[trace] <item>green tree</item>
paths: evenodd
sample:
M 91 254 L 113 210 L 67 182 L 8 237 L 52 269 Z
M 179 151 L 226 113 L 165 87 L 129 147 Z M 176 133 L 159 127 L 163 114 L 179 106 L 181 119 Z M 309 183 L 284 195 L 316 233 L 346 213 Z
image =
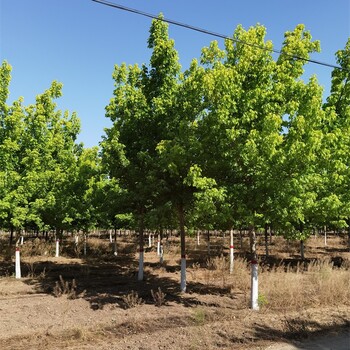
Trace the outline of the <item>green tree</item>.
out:
M 120 66 L 115 66 L 113 77 L 115 81 L 115 89 L 110 103 L 106 108 L 106 115 L 113 121 L 113 126 L 106 130 L 106 135 L 101 144 L 104 162 L 108 168 L 110 177 L 118 179 L 122 188 L 127 192 L 127 202 L 125 206 L 126 212 L 132 211 L 138 223 L 139 231 L 140 259 L 138 280 L 143 280 L 143 237 L 145 214 L 152 206 L 153 201 L 158 191 L 155 174 L 158 166 L 155 159 L 156 147 L 164 132 L 164 110 L 171 101 L 172 91 L 176 83 L 176 73 L 179 69 L 176 52 L 173 48 L 173 42 L 168 40 L 166 27 L 158 21 L 154 21 L 151 27 L 148 45 L 153 50 L 150 62 L 150 67 L 134 65 L 128 67 L 124 64 Z
M 350 196 L 349 192 L 350 182 L 350 91 L 350 40 L 349 38 L 344 48 L 336 53 L 337 64 L 342 68 L 335 68 L 332 73 L 332 78 L 331 91 L 323 108 L 327 116 L 327 123 L 324 124 L 324 131 L 326 135 L 325 141 L 323 147 L 326 151 L 324 152 L 323 157 L 327 162 L 321 164 L 323 179 L 327 181 L 324 187 L 325 194 L 321 204 L 324 214 L 334 224 L 339 227 L 343 227 L 347 225 L 349 236 L 349 248 L 350 246 Z
M 5 60 L 0 69 L 0 75 L 1 79 L 0 86 L 0 177 L 0 226 L 10 230 L 10 244 L 12 244 L 14 230 L 23 227 L 26 218 L 27 210 L 25 206 L 27 202 L 25 190 L 20 183 L 23 168 L 21 164 L 22 139 L 25 128 L 23 120 L 24 118 L 24 109 L 21 98 L 15 102 L 10 106 L 6 105 L 9 93 L 9 86 L 11 79 L 11 67 Z
M 287 221 L 297 222 L 304 221 L 308 208 L 302 206 L 293 208 L 300 211 L 293 213 L 290 200 L 294 196 L 300 204 L 305 188 L 302 183 L 306 168 L 311 172 L 312 164 L 305 164 L 302 151 L 306 149 L 310 152 L 314 150 L 314 133 L 319 128 L 320 90 L 314 78 L 307 85 L 300 80 L 305 62 L 301 59 L 290 58 L 293 55 L 307 59 L 310 53 L 318 50 L 318 42 L 312 42 L 310 34 L 300 24 L 294 31 L 285 33 L 285 40 L 280 57 L 274 62 L 271 52 L 273 43 L 264 41 L 266 31 L 263 26 L 258 25 L 246 31 L 239 25 L 234 33 L 233 40 L 225 40 L 225 50 L 220 50 L 216 41 L 202 51 L 202 63 L 207 67 L 204 80 L 204 111 L 199 121 L 200 137 L 206 145 L 205 153 L 201 155 L 201 163 L 207 175 L 216 179 L 219 185 L 226 188 L 228 202 L 231 207 L 228 220 L 234 225 L 242 225 L 250 229 L 252 250 L 254 255 L 254 240 L 256 228 Z M 311 126 L 300 124 L 304 118 L 303 113 L 312 122 Z M 314 159 L 316 152 L 309 156 Z M 252 45 L 244 45 L 247 41 Z M 294 182 L 299 185 L 293 187 Z M 310 111 L 305 110 L 310 107 Z
M 211 187 L 215 181 L 207 179 L 201 175 L 201 169 L 196 165 L 197 143 L 195 134 L 197 113 L 193 103 L 197 97 L 194 85 L 198 83 L 197 78 L 198 68 L 195 62 L 185 74 L 180 74 L 180 67 L 173 40 L 168 38 L 168 26 L 160 20 L 154 20 L 151 26 L 148 46 L 152 51 L 150 67 L 126 66 L 116 66 L 114 72 L 115 86 L 114 95 L 107 109 L 107 115 L 114 123 L 112 127 L 106 131 L 106 136 L 102 144 L 104 160 L 110 171 L 110 175 L 120 180 L 121 187 L 127 190 L 129 207 L 139 219 L 140 245 L 141 254 L 143 250 L 143 232 L 146 212 L 154 213 L 155 209 L 170 205 L 177 214 L 180 228 L 182 269 L 181 280 L 181 290 L 186 291 L 185 211 L 189 209 L 194 200 L 194 193 Z M 139 279 L 142 279 L 142 265 L 139 266 Z

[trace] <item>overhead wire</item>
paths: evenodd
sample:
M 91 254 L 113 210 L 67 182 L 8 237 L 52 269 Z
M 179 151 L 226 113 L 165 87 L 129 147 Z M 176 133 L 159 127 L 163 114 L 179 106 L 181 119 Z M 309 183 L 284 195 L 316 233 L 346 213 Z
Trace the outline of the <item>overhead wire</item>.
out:
M 144 12 L 140 10 L 128 7 L 118 4 L 103 0 L 91 0 L 94 2 L 114 8 L 146 17 L 157 20 L 161 21 L 191 30 L 223 39 L 238 43 L 259 49 L 279 54 L 284 55 L 293 59 L 301 60 L 307 62 L 328 67 L 343 70 L 350 71 L 340 66 L 308 58 L 304 58 L 296 55 L 286 53 L 281 50 L 274 49 L 265 47 L 257 44 L 253 44 L 240 39 L 236 39 L 223 34 L 218 33 L 205 29 L 201 28 L 177 21 L 170 19 L 164 18 L 148 13 Z

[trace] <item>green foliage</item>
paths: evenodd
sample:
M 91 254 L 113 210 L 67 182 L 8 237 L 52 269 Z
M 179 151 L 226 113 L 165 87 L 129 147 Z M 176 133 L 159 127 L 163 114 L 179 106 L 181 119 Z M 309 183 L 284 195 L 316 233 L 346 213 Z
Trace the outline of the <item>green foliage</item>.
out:
M 62 94 L 62 84 L 54 81 L 49 88 L 37 97 L 34 104 L 25 107 L 22 97 L 8 105 L 11 66 L 4 60 L 0 68 L 0 227 L 12 231 L 27 228 L 46 230 L 82 229 L 86 232 L 93 227 L 132 227 L 137 225 L 158 230 L 179 224 L 182 236 L 186 227 L 190 230 L 195 227 L 208 229 L 240 227 L 258 228 L 270 224 L 289 238 L 305 240 L 315 227 L 330 224 L 342 228 L 350 225 L 350 96 L 350 40 L 335 55 L 340 68 L 333 69 L 331 93 L 324 104 L 323 90 L 314 76 L 303 82 L 304 66 L 310 55 L 320 50 L 320 45 L 301 24 L 285 34 L 281 54 L 274 60 L 271 50 L 274 45 L 265 39 L 266 29 L 259 24 L 248 29 L 238 26 L 233 33 L 233 40 L 226 40 L 222 49 L 215 40 L 203 49 L 200 58 L 192 61 L 188 69 L 182 71 L 174 41 L 168 37 L 168 24 L 155 19 L 150 28 L 148 47 L 152 50 L 149 65 L 115 65 L 113 75 L 115 87 L 105 115 L 114 123 L 108 128 L 99 148 L 86 149 L 75 142 L 81 127 L 76 114 L 58 110 L 55 102 Z

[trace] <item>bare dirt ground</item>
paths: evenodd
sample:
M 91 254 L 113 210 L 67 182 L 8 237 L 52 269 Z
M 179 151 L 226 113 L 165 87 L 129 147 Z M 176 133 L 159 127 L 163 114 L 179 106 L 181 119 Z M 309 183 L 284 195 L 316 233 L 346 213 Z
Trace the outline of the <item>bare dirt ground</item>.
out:
M 129 350 L 171 349 L 268 349 L 275 343 L 300 344 L 308 339 L 322 335 L 347 334 L 350 322 L 350 305 L 322 305 L 292 308 L 271 308 L 267 305 L 258 312 L 249 309 L 249 288 L 236 288 L 240 281 L 232 282 L 230 278 L 240 279 L 239 275 L 224 277 L 217 268 L 213 271 L 202 266 L 203 260 L 197 258 L 205 253 L 194 250 L 188 262 L 188 294 L 178 293 L 180 273 L 177 260 L 170 255 L 178 256 L 177 251 L 170 251 L 163 265 L 159 264 L 157 254 L 153 248 L 145 252 L 145 281 L 137 282 L 137 262 L 134 248 L 119 252 L 118 256 L 111 255 L 107 244 L 108 255 L 99 256 L 99 252 L 91 250 L 91 258 L 74 258 L 67 256 L 56 258 L 44 256 L 23 256 L 22 275 L 27 277 L 17 280 L 10 276 L 0 278 L 0 350 L 43 349 Z M 74 299 L 66 295 L 59 296 L 54 286 L 60 281 L 59 276 L 66 282 L 76 281 L 76 289 L 67 287 Z M 150 290 L 157 291 L 159 287 L 166 294 L 162 306 L 156 306 Z M 350 258 L 346 249 L 340 251 L 329 245 L 329 253 L 345 262 Z M 0 262 L 0 276 L 11 275 L 13 262 Z M 322 253 L 313 241 L 307 249 L 309 256 Z

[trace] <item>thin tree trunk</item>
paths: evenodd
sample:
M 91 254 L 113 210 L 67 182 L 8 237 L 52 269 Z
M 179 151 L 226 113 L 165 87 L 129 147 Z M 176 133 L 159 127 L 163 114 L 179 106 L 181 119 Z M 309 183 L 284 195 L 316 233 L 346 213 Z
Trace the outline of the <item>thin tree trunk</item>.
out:
M 186 252 L 185 231 L 185 217 L 184 208 L 182 204 L 180 204 L 178 208 L 179 223 L 180 231 L 181 252 L 181 277 L 180 288 L 182 293 L 186 293 Z
M 242 231 L 244 230 L 241 229 L 239 230 L 240 234 L 240 246 L 241 252 L 243 249 L 243 235 Z
M 300 250 L 301 258 L 303 261 L 305 257 L 304 252 L 305 249 L 304 244 L 304 239 L 301 239 L 300 242 Z M 302 235 L 303 231 L 303 224 L 301 221 L 299 227 L 299 231 Z
M 208 255 L 209 257 L 211 253 L 210 238 L 210 231 L 208 228 L 207 233 L 207 247 Z
M 138 277 L 138 281 L 142 281 L 144 277 L 144 224 L 143 220 L 144 220 L 143 216 L 143 212 L 142 212 L 140 217 L 139 228 L 139 264 Z
M 117 229 L 118 228 L 114 227 L 114 251 L 113 253 L 116 257 L 117 255 Z
M 160 245 L 160 264 L 163 264 L 164 259 L 164 255 L 163 238 L 163 228 L 161 228 L 160 231 L 159 235 Z
M 250 235 L 250 248 L 252 256 L 252 259 L 257 259 L 256 246 L 256 236 L 255 227 L 251 226 L 249 231 Z
M 305 248 L 304 245 L 304 240 L 300 240 L 300 249 L 301 259 L 303 260 L 305 259 L 304 248 Z
M 14 228 L 11 224 L 10 229 L 10 236 L 9 241 L 10 247 L 11 247 L 13 243 L 14 229 Z
M 233 272 L 234 264 L 234 252 L 233 235 L 233 229 L 231 229 L 230 232 L 230 274 L 234 273 Z
M 267 223 L 265 225 L 265 254 L 267 258 L 269 255 L 269 236 L 268 232 L 269 227 Z
M 88 255 L 87 254 L 87 233 L 85 230 L 83 233 L 84 238 L 83 249 L 84 256 Z

